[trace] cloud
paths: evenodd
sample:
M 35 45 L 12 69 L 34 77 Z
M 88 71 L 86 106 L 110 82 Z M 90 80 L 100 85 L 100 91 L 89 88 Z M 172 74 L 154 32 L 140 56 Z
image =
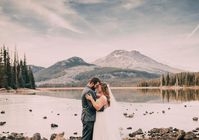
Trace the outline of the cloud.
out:
M 69 0 L 69 2 L 73 2 L 83 4 L 96 4 L 101 3 L 106 1 L 102 0 Z
M 187 39 L 189 39 L 197 32 L 199 28 L 199 24 L 198 24 L 187 37 Z
M 0 7 L 3 9 L 5 15 L 9 17 L 13 22 L 18 22 L 18 24 L 21 24 L 26 26 L 30 28 L 31 27 L 34 29 L 42 29 L 57 28 L 61 28 L 77 33 L 81 33 L 81 31 L 71 24 L 72 20 L 71 18 L 66 19 L 59 13 L 56 12 L 60 12 L 59 9 L 62 8 L 63 10 L 63 5 L 62 7 L 59 5 L 62 5 L 58 2 L 60 4 L 55 4 L 55 8 L 56 8 L 59 10 L 54 9 L 50 9 L 52 8 L 47 6 L 51 5 L 52 6 L 54 1 L 51 1 L 52 3 L 49 4 L 46 0 L 45 3 L 43 3 L 38 1 L 28 0 L 24 2 L 15 0 L 13 1 L 11 1 L 7 0 L 9 1 L 3 2 L 4 6 Z M 74 15 L 75 13 L 65 7 L 66 8 L 65 10 L 68 15 Z
M 123 7 L 128 10 L 133 9 L 131 8 L 135 8 L 141 5 L 142 3 L 143 5 L 144 0 L 127 0 L 123 1 L 122 7 Z

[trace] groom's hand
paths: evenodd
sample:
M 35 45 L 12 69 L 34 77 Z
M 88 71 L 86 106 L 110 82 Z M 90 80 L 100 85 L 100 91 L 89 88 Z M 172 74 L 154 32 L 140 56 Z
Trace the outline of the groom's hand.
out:
M 89 94 L 85 94 L 87 95 L 85 96 L 87 100 L 92 100 L 92 96 L 88 93 Z
M 86 96 L 91 96 L 93 99 L 92 95 L 93 94 L 89 92 L 85 94 L 85 97 L 87 100 L 87 104 L 90 109 L 94 111 L 96 111 L 96 110 L 93 106 L 90 100 L 86 98 Z
M 104 106 L 99 110 L 97 111 L 99 112 L 103 112 L 104 110 Z

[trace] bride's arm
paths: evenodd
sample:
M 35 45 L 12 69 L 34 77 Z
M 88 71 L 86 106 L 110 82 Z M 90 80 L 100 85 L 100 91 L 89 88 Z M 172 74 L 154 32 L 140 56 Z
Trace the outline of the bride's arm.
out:
M 91 101 L 92 104 L 94 108 L 98 111 L 104 106 L 104 101 L 103 97 L 101 97 L 95 101 L 91 95 L 86 95 L 86 98 Z

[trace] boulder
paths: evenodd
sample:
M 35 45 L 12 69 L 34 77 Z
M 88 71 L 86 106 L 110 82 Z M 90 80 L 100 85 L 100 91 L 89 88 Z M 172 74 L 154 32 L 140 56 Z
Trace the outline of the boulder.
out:
M 193 132 L 187 132 L 184 137 L 184 140 L 191 140 L 197 137 L 196 136 Z
M 40 133 L 35 133 L 32 138 L 32 140 L 41 140 L 41 136 Z
M 139 129 L 133 133 L 137 134 L 135 135 L 139 135 L 143 134 L 143 133 L 142 129 Z
M 54 140 L 66 140 L 64 137 L 64 132 L 63 132 L 59 134 L 56 134 L 56 138 L 55 136 Z
M 184 140 L 185 132 L 184 130 L 180 130 L 176 139 L 177 140 Z
M 56 134 L 54 133 L 53 133 L 50 138 L 50 140 L 54 140 L 56 138 Z

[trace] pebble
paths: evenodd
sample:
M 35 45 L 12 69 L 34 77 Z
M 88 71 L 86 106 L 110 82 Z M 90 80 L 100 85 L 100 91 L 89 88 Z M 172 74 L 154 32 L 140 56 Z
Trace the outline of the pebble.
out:
M 6 122 L 0 122 L 0 126 L 2 126 L 6 124 Z
M 1 114 L 5 114 L 5 111 L 1 111 Z
M 193 119 L 192 117 L 193 121 L 198 121 L 198 117 L 193 117 Z
M 51 128 L 55 128 L 59 126 L 58 125 L 53 123 L 51 124 Z

